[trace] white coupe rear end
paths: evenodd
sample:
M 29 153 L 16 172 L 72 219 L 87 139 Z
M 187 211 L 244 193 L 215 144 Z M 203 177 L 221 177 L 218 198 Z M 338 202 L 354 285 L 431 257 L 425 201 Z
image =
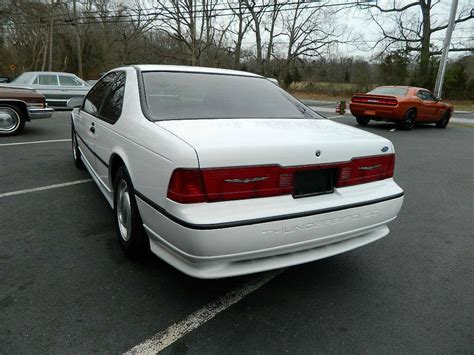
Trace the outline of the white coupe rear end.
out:
M 323 119 L 264 78 L 248 73 L 202 68 L 155 66 L 138 66 L 119 69 L 126 73 L 122 113 L 115 123 L 101 122 L 100 117 L 78 111 L 73 114 L 73 131 L 79 138 L 77 147 L 86 166 L 116 211 L 119 240 L 127 252 L 127 245 L 139 231 L 122 223 L 136 218 L 148 237 L 151 251 L 186 274 L 201 278 L 215 278 L 239 275 L 304 263 L 344 252 L 380 239 L 388 234 L 387 224 L 396 218 L 403 201 L 403 190 L 392 180 L 395 158 L 393 146 L 387 139 L 344 125 Z M 84 118 L 93 121 L 94 148 L 86 144 L 78 127 L 84 127 Z M 132 196 L 122 194 L 124 182 Z M 116 178 L 117 170 L 126 172 Z M 95 165 L 87 160 L 96 157 Z

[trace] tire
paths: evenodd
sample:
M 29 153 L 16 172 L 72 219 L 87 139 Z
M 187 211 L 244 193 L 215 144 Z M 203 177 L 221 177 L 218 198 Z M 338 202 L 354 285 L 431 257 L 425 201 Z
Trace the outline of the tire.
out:
M 451 117 L 451 112 L 448 110 L 447 110 L 441 119 L 437 122 L 436 123 L 436 127 L 439 128 L 446 128 L 448 124 Z
M 370 118 L 366 117 L 356 117 L 356 120 L 359 125 L 363 126 L 367 126 L 370 121 Z
M 143 226 L 141 218 L 139 214 L 132 183 L 128 173 L 125 167 L 121 165 L 116 174 L 114 180 L 114 200 L 115 222 L 118 240 L 122 249 L 127 256 L 132 259 L 137 259 L 147 255 L 150 249 L 149 240 Z
M 75 166 L 80 169 L 84 169 L 86 167 L 85 166 L 82 159 L 81 153 L 79 149 L 77 140 L 77 136 L 73 128 L 72 127 L 71 131 L 72 149 L 72 153 Z
M 22 131 L 25 125 L 25 119 L 22 113 L 18 107 L 13 105 L 5 104 L 0 104 L 0 136 L 10 136 L 18 134 Z
M 412 109 L 408 110 L 404 117 L 404 119 L 400 126 L 401 129 L 406 130 L 410 130 L 414 127 L 416 118 L 416 110 Z

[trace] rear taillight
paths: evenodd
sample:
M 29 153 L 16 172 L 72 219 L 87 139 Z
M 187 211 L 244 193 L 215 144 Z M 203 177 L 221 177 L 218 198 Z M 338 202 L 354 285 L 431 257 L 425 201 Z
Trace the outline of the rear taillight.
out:
M 207 202 L 203 184 L 201 170 L 197 169 L 175 169 L 171 177 L 167 195 L 169 199 L 181 203 L 190 203 Z
M 385 179 L 393 176 L 394 170 L 395 155 L 391 153 L 391 155 L 357 158 L 350 161 L 350 162 L 339 164 L 339 172 L 337 180 L 335 184 L 336 187 L 343 187 L 361 184 Z
M 395 99 L 372 98 L 368 97 L 353 97 L 351 102 L 360 103 L 379 104 L 392 106 L 396 106 L 399 102 Z
M 394 166 L 394 154 L 380 156 L 356 158 L 349 162 L 293 167 L 283 167 L 276 165 L 226 168 L 196 169 L 176 169 L 171 176 L 167 195 L 169 199 L 181 203 L 213 202 L 287 195 L 293 194 L 295 173 L 299 171 L 308 171 L 322 169 L 332 169 L 337 171 L 336 178 L 334 182 L 334 187 L 346 187 L 385 179 L 393 176 Z

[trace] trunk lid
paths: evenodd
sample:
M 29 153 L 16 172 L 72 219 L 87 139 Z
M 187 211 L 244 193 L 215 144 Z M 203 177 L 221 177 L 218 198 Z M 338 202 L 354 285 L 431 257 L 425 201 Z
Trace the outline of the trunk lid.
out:
M 154 122 L 159 126 L 171 132 L 193 146 L 197 153 L 200 168 L 276 164 L 283 166 L 292 166 L 330 163 L 348 161 L 355 157 L 379 155 L 393 153 L 393 147 L 390 141 L 382 137 L 342 124 L 337 123 L 324 119 L 220 119 L 200 120 L 175 120 Z

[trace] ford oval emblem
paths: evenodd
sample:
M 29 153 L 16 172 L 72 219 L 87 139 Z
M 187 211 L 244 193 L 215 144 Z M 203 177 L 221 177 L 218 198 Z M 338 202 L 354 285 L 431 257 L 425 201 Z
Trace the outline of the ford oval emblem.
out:
M 317 156 L 315 157 L 320 157 L 321 153 L 321 151 L 320 150 L 316 150 L 315 154 Z
M 386 152 L 390 149 L 386 146 L 385 146 L 381 149 L 382 152 Z

